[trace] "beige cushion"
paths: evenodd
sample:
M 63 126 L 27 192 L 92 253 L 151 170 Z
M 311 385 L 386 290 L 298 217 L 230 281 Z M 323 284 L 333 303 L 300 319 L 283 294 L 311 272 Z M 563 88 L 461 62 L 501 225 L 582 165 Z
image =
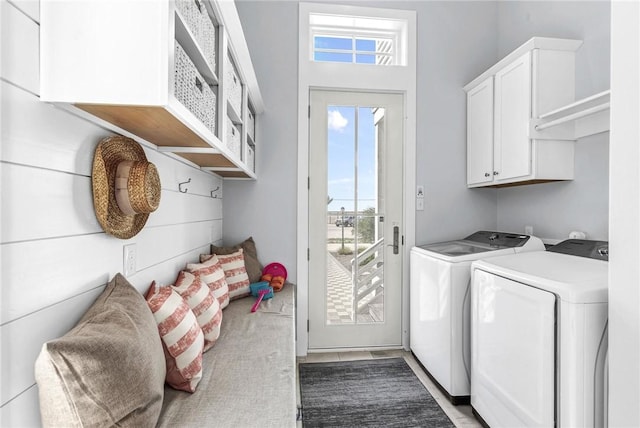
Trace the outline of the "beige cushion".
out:
M 220 247 L 213 245 L 211 247 L 211 254 L 226 255 L 236 252 L 241 248 L 244 250 L 244 258 L 246 269 L 250 282 L 252 283 L 260 281 L 263 267 L 258 260 L 257 251 L 255 243 L 252 237 L 249 237 L 248 239 L 236 245 L 229 247 Z
M 164 395 L 165 363 L 162 347 L 154 318 L 141 294 L 118 273 L 75 327 L 63 337 L 45 343 L 35 364 L 35 375 L 39 390 L 41 415 L 43 426 L 154 426 L 158 420 Z
M 262 302 L 257 312 L 249 312 L 255 299 L 240 299 L 232 302 L 224 311 L 224 320 L 221 330 L 221 335 L 214 348 L 203 355 L 204 374 L 196 392 L 191 395 L 166 387 L 163 408 L 158 424 L 159 428 L 239 427 L 244 428 L 296 428 L 296 374 L 294 312 L 294 286 L 287 283 L 281 292 L 275 294 L 273 298 Z

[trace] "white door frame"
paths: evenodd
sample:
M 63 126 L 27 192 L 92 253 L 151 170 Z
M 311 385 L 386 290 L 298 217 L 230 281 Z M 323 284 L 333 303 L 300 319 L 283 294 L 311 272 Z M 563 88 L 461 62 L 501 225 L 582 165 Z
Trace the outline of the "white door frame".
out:
M 309 164 L 311 183 L 309 191 L 310 221 L 309 238 L 310 242 L 309 279 L 309 351 L 318 352 L 346 349 L 393 349 L 402 345 L 402 260 L 403 252 L 393 253 L 394 227 L 399 231 L 398 242 L 401 246 L 404 234 L 402 204 L 404 198 L 403 181 L 404 147 L 397 145 L 404 140 L 404 94 L 392 93 L 314 90 L 311 94 L 311 109 L 310 128 L 312 132 Z M 378 155 L 376 181 L 379 185 L 376 197 L 384 200 L 383 205 L 375 204 L 376 215 L 384 216 L 384 222 L 380 224 L 378 218 L 372 219 L 384 238 L 382 250 L 384 286 L 383 301 L 384 320 L 380 322 L 359 322 L 355 306 L 353 323 L 329 323 L 327 319 L 329 294 L 327 235 L 327 207 L 326 199 L 329 192 L 327 181 L 331 159 L 328 148 L 330 141 L 327 123 L 327 112 L 337 106 L 353 108 L 353 117 L 346 115 L 355 123 L 353 140 L 349 140 L 355 150 L 353 167 L 357 166 L 359 149 L 375 142 L 360 138 L 361 127 L 358 123 L 359 112 L 379 106 L 384 112 L 384 131 L 376 130 L 376 139 L 381 138 L 375 151 Z M 362 213 L 364 206 L 356 207 L 355 215 Z M 348 172 L 362 178 L 354 169 Z M 359 189 L 356 178 L 353 191 Z
M 309 92 L 311 88 L 318 88 L 350 91 L 357 90 L 383 92 L 388 91 L 404 94 L 406 115 L 404 127 L 405 131 L 404 186 L 404 213 L 405 243 L 401 248 L 403 252 L 402 344 L 405 349 L 409 350 L 409 292 L 408 288 L 409 268 L 409 251 L 415 243 L 415 229 L 416 149 L 416 11 L 370 8 L 325 4 L 299 3 L 299 10 L 298 125 L 298 147 L 297 238 L 296 347 L 297 356 L 306 356 L 308 349 L 308 334 L 307 330 L 309 289 L 307 252 L 309 247 L 308 228 L 308 190 L 309 120 L 308 116 Z M 358 64 L 341 64 L 314 62 L 310 61 L 309 16 L 311 12 L 406 19 L 408 23 L 408 57 L 406 66 L 365 66 Z

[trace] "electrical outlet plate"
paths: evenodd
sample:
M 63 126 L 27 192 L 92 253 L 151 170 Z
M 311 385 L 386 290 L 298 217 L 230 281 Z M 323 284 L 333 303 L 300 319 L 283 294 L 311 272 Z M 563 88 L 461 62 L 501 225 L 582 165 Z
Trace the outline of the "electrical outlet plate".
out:
M 417 198 L 416 201 L 416 210 L 421 211 L 425 210 L 424 209 L 424 198 Z
M 131 244 L 123 246 L 123 272 L 125 277 L 128 277 L 136 273 L 136 263 L 137 255 L 136 244 Z

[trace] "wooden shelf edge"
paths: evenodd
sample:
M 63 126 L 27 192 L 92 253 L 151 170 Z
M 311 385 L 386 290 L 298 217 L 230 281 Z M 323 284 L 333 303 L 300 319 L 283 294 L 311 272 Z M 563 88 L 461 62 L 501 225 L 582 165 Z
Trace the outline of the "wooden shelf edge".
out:
M 234 173 L 212 171 L 221 176 L 243 177 L 256 179 L 255 174 L 247 168 L 241 160 L 236 156 L 209 130 L 200 122 L 196 120 L 187 120 L 183 117 L 188 110 L 177 102 L 167 106 L 125 106 L 82 104 L 73 105 L 78 109 L 84 112 L 90 120 L 109 123 L 119 129 L 155 145 L 158 152 L 169 152 L 202 169 L 209 167 L 217 167 L 234 169 Z

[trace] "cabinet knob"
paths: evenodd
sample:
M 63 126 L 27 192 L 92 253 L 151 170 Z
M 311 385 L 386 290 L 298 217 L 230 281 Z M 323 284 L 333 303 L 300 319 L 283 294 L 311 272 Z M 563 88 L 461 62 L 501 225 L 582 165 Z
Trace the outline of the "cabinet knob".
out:
M 488 172 L 483 175 L 486 177 L 490 177 L 490 175 Z
M 493 171 L 493 175 L 495 176 L 499 175 L 499 172 L 497 171 Z

